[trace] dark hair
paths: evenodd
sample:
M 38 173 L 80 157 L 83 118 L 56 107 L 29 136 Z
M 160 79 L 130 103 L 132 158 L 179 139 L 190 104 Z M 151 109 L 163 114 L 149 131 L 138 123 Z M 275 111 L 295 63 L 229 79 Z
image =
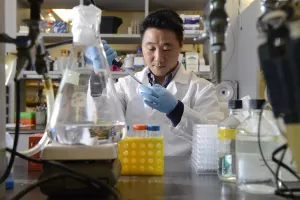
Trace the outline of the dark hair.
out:
M 183 28 L 183 21 L 179 15 L 174 11 L 169 9 L 160 9 L 151 13 L 146 17 L 141 25 L 140 32 L 140 33 L 142 37 L 143 38 L 145 31 L 149 28 L 166 29 L 171 31 L 174 32 L 181 46 L 183 38 L 183 36 L 184 29 Z

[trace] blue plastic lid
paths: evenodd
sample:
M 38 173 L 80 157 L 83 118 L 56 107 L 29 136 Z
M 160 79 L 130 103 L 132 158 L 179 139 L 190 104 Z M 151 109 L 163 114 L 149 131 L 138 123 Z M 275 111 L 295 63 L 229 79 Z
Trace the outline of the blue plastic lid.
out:
M 158 125 L 147 125 L 147 130 L 150 131 L 160 131 L 160 126 Z
M 137 50 L 138 53 L 142 52 L 142 48 L 140 47 L 138 47 Z
M 6 189 L 13 189 L 14 187 L 14 180 L 10 178 L 6 180 Z

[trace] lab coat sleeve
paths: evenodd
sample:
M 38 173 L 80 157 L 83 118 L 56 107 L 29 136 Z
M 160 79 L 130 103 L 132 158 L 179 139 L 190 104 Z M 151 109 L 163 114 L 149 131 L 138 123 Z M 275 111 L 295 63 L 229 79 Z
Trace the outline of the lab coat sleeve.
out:
M 119 99 L 121 106 L 122 111 L 123 113 L 124 118 L 126 114 L 126 104 L 127 106 L 126 99 L 126 94 L 125 90 L 122 86 L 122 85 L 126 85 L 125 81 L 121 78 L 116 84 L 115 82 L 115 87 L 117 95 L 118 100 Z
M 224 115 L 221 110 L 219 103 L 215 94 L 215 89 L 214 85 L 210 83 L 205 87 L 203 89 L 196 92 L 194 100 L 194 104 L 191 104 L 191 106 L 184 104 L 184 109 L 183 114 L 181 120 L 176 127 L 170 127 L 172 133 L 187 140 L 191 142 L 192 141 L 193 125 L 196 124 L 217 124 L 221 122 L 224 117 Z

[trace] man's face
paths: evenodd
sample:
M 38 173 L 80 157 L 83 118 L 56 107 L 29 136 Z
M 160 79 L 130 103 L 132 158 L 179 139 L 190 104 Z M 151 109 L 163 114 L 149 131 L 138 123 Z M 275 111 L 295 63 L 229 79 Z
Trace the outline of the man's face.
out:
M 177 66 L 178 58 L 181 50 L 181 46 L 176 37 L 175 33 L 169 30 L 165 29 L 148 28 L 145 32 L 143 37 L 142 46 L 143 54 L 145 62 L 155 76 L 165 76 L 173 69 Z

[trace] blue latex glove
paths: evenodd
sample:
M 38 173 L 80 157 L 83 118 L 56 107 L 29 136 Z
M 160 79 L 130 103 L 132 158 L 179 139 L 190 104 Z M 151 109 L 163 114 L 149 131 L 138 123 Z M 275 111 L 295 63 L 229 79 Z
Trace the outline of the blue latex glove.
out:
M 163 113 L 169 114 L 169 113 L 173 111 L 176 106 L 178 102 L 174 96 L 166 89 L 160 85 L 156 84 L 156 85 L 150 87 L 142 85 L 139 86 L 139 92 L 142 97 L 145 104 Z
M 105 68 L 104 67 L 101 63 L 102 63 L 101 57 L 99 53 L 98 48 L 95 46 L 91 46 L 87 48 L 85 55 L 85 61 L 89 64 L 93 64 L 94 68 L 98 70 L 101 69 Z M 114 49 L 109 46 L 105 40 L 102 40 L 102 44 L 103 44 L 107 59 L 110 68 L 112 65 L 113 60 L 117 57 L 117 53 Z

